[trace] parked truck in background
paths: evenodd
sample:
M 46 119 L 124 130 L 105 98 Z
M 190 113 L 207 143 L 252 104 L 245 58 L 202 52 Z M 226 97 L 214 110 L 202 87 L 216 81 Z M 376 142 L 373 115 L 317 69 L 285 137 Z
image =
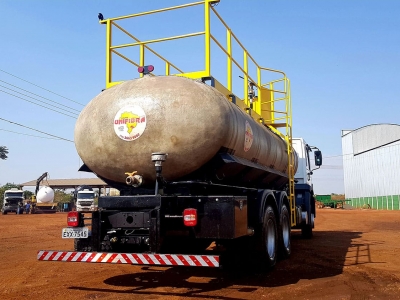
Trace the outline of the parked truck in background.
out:
M 23 192 L 23 191 L 16 188 L 12 188 L 12 189 L 7 190 L 4 192 L 4 196 L 3 205 L 1 209 L 1 211 L 2 215 L 6 215 L 7 213 L 12 212 L 18 213 L 18 209 L 21 209 L 21 213 L 22 211 L 22 204 L 24 199 Z
M 92 188 L 88 186 L 81 186 L 76 189 L 74 193 L 74 198 L 77 212 L 87 212 L 96 211 L 95 200 L 96 195 Z
M 214 7 L 218 0 L 207 0 L 182 6 L 99 21 L 107 26 L 107 71 L 111 72 L 110 53 L 131 45 L 111 45 L 111 26 L 119 20 L 203 4 L 205 8 L 206 70 L 170 75 L 169 67 L 176 66 L 163 58 L 166 65 L 166 76 L 152 76 L 153 66 L 144 64 L 144 52 L 154 41 L 140 43 L 139 78 L 122 82 L 112 82 L 111 73 L 107 73 L 106 89 L 89 103 L 79 115 L 75 129 L 75 146 L 84 164 L 80 170 L 93 172 L 110 186 L 120 191 L 120 196 L 99 196 L 98 210 L 92 213 L 89 226 L 85 224 L 89 218 L 78 211 L 68 212 L 67 227 L 62 229 L 62 238 L 74 238 L 74 251 L 40 250 L 37 259 L 45 261 L 68 261 L 157 265 L 218 267 L 232 263 L 231 254 L 240 253 L 242 260 L 252 258 L 257 265 L 267 269 L 275 265 L 278 255 L 285 258 L 291 255 L 291 229 L 300 229 L 304 238 L 311 238 L 316 215 L 313 185 L 311 180 L 312 172 L 311 156 L 314 152 L 314 165 L 318 167 L 323 163 L 321 151 L 309 145 L 302 139 L 293 139 L 290 94 L 290 83 L 284 72 L 257 66 L 258 72 L 253 80 L 247 68 L 248 51 L 240 44 L 245 55 L 245 65 L 241 69 L 246 88 L 243 101 L 232 92 L 232 63 L 238 64 L 230 54 L 230 46 L 223 51 L 227 53 L 228 73 L 226 88 L 212 75 L 209 42 L 214 38 L 210 33 L 210 13 L 214 12 L 220 18 Z M 262 84 L 262 71 L 278 75 L 278 79 Z M 236 39 L 231 30 L 227 28 L 229 40 Z M 278 108 L 280 101 L 284 103 L 282 112 Z

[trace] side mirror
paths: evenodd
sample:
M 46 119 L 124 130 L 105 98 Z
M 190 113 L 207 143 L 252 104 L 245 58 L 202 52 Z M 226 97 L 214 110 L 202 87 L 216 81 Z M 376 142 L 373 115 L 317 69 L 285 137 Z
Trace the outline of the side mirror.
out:
M 318 150 L 316 151 L 314 151 L 315 162 L 315 166 L 321 166 L 322 164 L 322 152 Z

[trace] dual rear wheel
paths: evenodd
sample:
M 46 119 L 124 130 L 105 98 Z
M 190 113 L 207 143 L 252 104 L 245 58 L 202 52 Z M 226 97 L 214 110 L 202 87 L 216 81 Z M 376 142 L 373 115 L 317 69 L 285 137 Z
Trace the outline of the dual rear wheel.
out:
M 261 261 L 264 268 L 269 269 L 275 266 L 278 256 L 282 258 L 288 258 L 291 253 L 291 235 L 290 216 L 286 203 L 281 207 L 279 223 L 275 212 L 271 205 L 267 205 L 264 215 L 260 240 L 260 246 Z

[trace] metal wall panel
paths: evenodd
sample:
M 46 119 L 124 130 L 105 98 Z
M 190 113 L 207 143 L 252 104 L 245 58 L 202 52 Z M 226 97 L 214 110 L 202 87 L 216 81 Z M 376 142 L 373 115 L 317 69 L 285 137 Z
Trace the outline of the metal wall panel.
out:
M 342 136 L 343 165 L 345 194 L 347 199 L 371 197 L 377 197 L 389 195 L 400 195 L 400 141 L 394 142 L 387 145 L 387 141 L 393 140 L 398 132 L 400 138 L 400 126 L 394 125 L 383 124 L 381 125 L 371 125 L 346 134 Z M 355 155 L 361 149 L 371 148 L 373 146 L 375 149 Z M 379 142 L 383 143 L 381 145 L 377 144 Z
M 400 126 L 392 124 L 380 124 L 378 125 L 371 125 L 363 127 L 352 132 L 353 140 L 353 147 L 355 155 L 389 144 L 400 140 Z

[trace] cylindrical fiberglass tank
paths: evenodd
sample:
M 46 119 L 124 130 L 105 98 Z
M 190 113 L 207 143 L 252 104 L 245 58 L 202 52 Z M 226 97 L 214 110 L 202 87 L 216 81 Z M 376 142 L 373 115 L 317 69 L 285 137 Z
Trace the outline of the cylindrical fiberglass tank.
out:
M 42 186 L 44 187 L 41 187 L 36 196 L 37 202 L 38 203 L 52 203 L 54 199 L 54 190 L 51 188 L 47 186 Z
M 222 148 L 237 157 L 246 159 L 282 173 L 287 173 L 287 146 L 283 140 L 264 126 L 259 124 L 237 106 L 227 100 L 225 96 L 213 88 L 201 82 L 181 77 L 172 76 L 146 77 L 125 82 L 103 91 L 84 108 L 78 118 L 75 129 L 75 144 L 79 155 L 85 164 L 100 177 L 125 184 L 126 172 L 135 172 L 143 177 L 143 182 L 149 184 L 155 182 L 155 168 L 150 156 L 154 152 L 168 153 L 168 158 L 163 164 L 163 177 L 167 180 L 175 180 L 193 172 L 209 162 Z M 295 156 L 295 172 L 297 168 L 297 156 Z

